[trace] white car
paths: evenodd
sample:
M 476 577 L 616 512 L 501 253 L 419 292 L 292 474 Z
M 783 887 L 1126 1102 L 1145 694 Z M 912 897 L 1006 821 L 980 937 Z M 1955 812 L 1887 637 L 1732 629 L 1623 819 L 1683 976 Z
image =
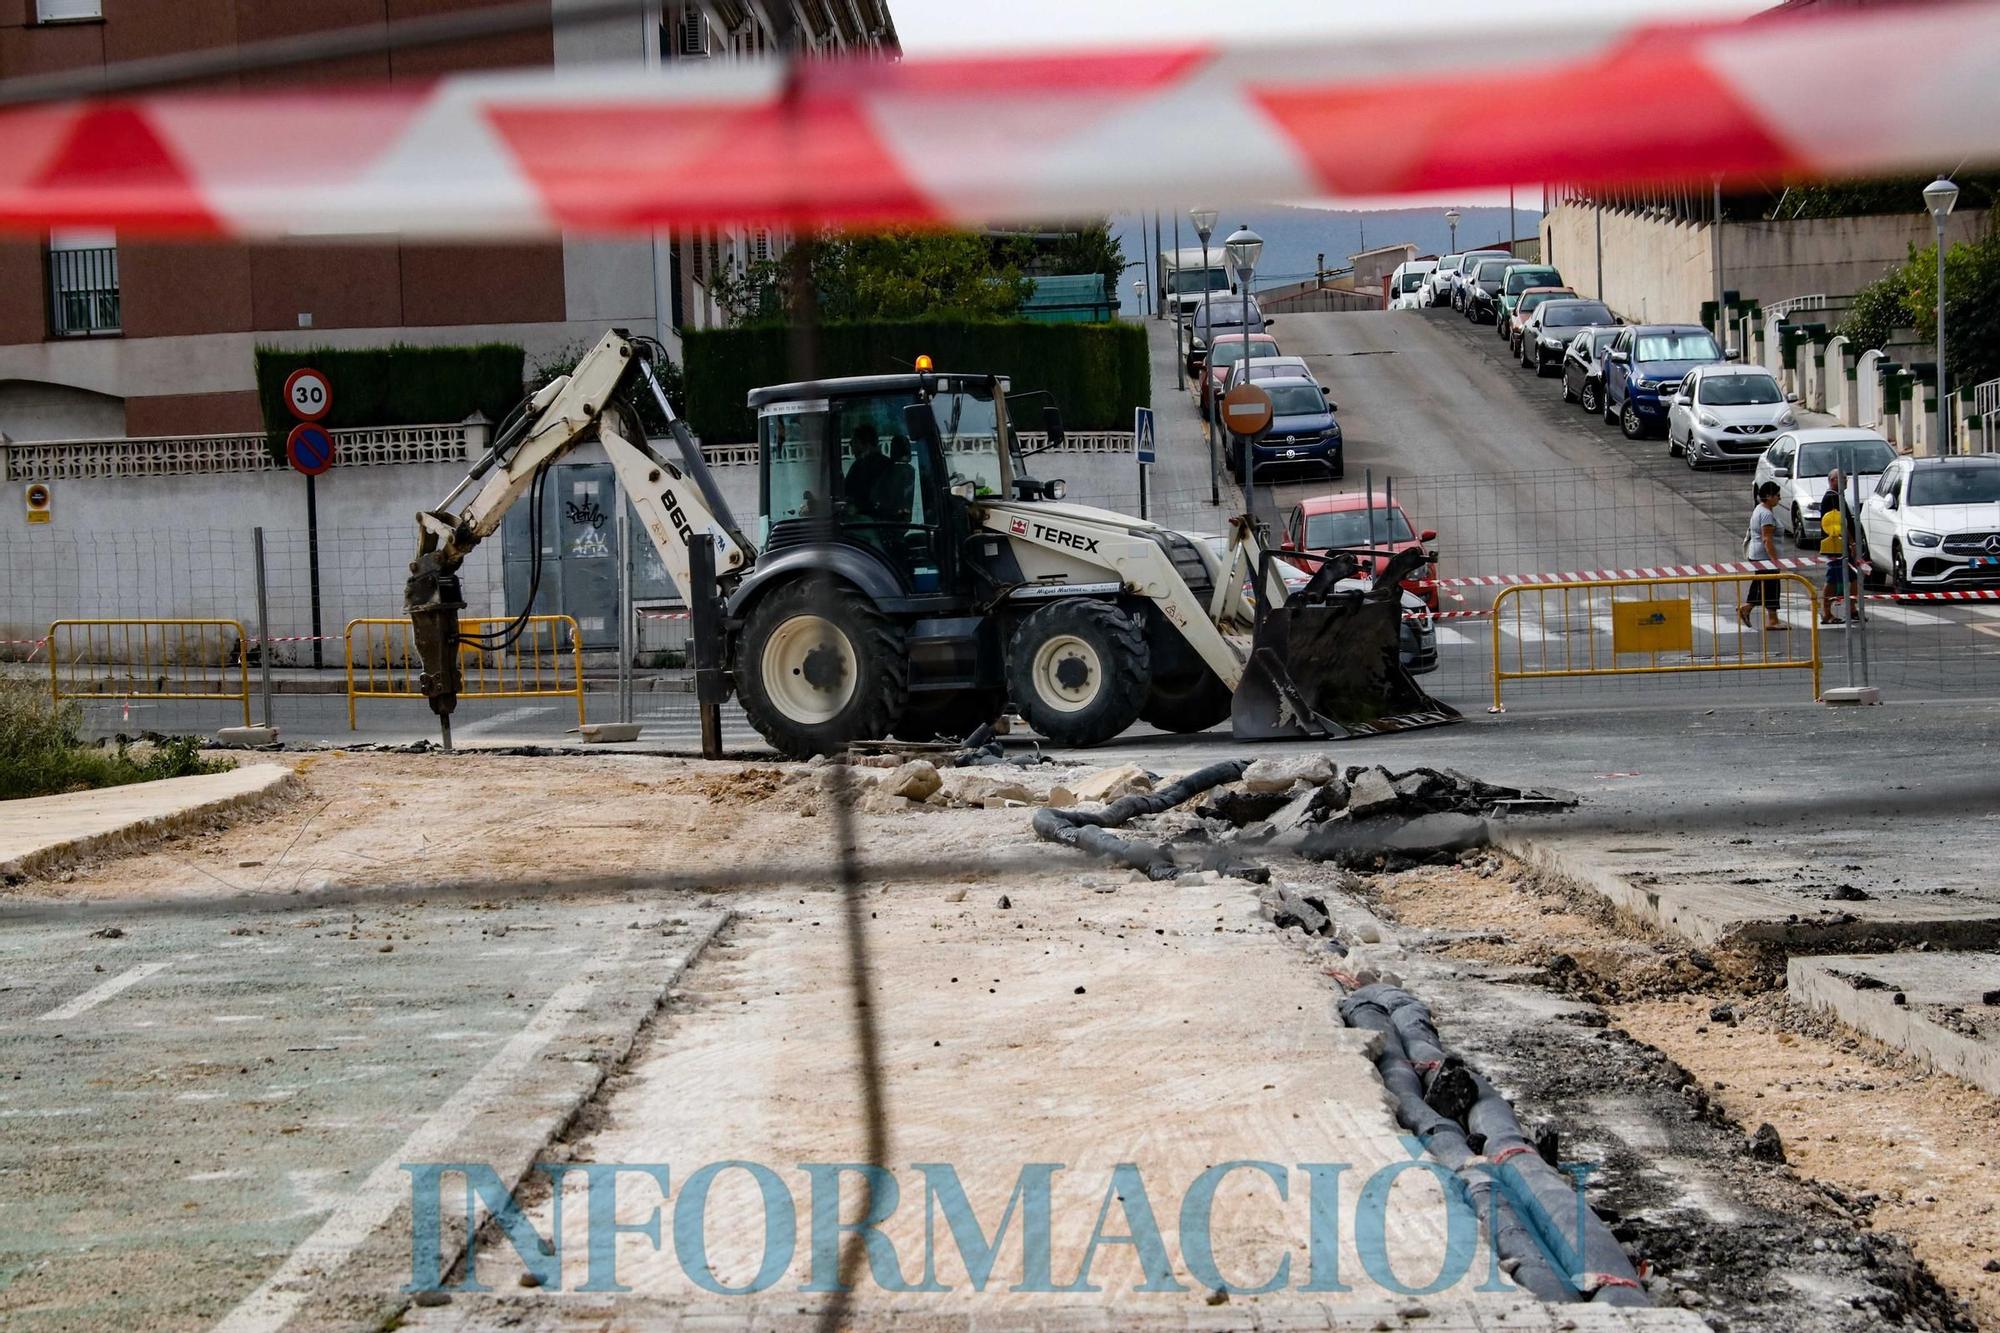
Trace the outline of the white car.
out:
M 1422 259 L 1408 261 L 1396 267 L 1389 279 L 1390 304 L 1388 308 L 1392 310 L 1418 309 L 1427 304 L 1427 287 L 1429 275 L 1437 266 L 1437 260 Z
M 1779 513 L 1799 547 L 1817 550 L 1821 536 L 1820 513 L 1830 471 L 1837 466 L 1848 472 L 1843 481 L 1843 496 L 1871 495 L 1883 471 L 1897 455 L 1885 439 L 1871 430 L 1848 428 L 1824 428 L 1793 431 L 1779 436 L 1758 461 L 1752 481 L 1752 494 L 1766 481 L 1776 481 L 1781 489 Z
M 1246 379 L 1261 380 L 1287 378 L 1303 378 L 1318 382 L 1302 356 L 1260 356 L 1237 361 L 1231 364 L 1226 373 L 1223 392 L 1228 392 Z
M 1873 493 L 1864 500 L 1860 515 L 1863 558 L 1873 566 L 1871 577 L 1879 582 L 1885 575 L 1897 591 L 2000 585 L 2000 455 L 1939 458 L 1896 458 L 1883 472 Z
M 1441 257 L 1425 279 L 1423 290 L 1424 304 L 1431 306 L 1447 305 L 1449 298 L 1449 279 L 1462 256 L 1458 254 L 1449 254 Z
M 1718 361 L 1689 370 L 1676 390 L 1662 391 L 1668 406 L 1666 433 L 1668 455 L 1683 457 L 1690 469 L 1697 470 L 1705 464 L 1744 461 L 1764 452 L 1778 432 L 1795 428 L 1800 424 L 1790 398 L 1769 370 Z

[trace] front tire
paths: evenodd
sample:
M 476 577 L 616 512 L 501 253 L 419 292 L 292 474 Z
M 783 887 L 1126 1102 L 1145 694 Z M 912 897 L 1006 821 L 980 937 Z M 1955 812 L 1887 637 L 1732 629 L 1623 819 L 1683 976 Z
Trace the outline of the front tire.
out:
M 1624 436 L 1629 440 L 1640 440 L 1647 434 L 1645 424 L 1629 397 L 1618 414 L 1618 423 Z
M 1147 702 L 1140 715 L 1141 720 L 1163 731 L 1185 734 L 1202 732 L 1230 718 L 1233 697 L 1216 675 L 1203 664 L 1198 664 L 1195 670 L 1175 678 L 1154 680 Z
M 854 741 L 886 737 L 898 724 L 906 706 L 908 670 L 903 631 L 851 586 L 808 578 L 792 582 L 765 595 L 750 611 L 738 648 L 735 673 L 739 700 L 752 726 L 780 753 L 796 760 L 839 751 Z
M 1141 621 L 1112 603 L 1074 598 L 1051 603 L 1030 614 L 1014 629 L 1007 647 L 1006 676 L 1011 698 L 1031 726 L 1055 745 L 1082 747 L 1095 746 L 1123 732 L 1139 718 L 1152 690 L 1150 650 Z
M 1580 392 L 1579 402 L 1586 413 L 1601 415 L 1602 407 L 1601 387 L 1587 378 Z M 1567 394 L 1567 382 L 1565 378 L 1565 391 Z

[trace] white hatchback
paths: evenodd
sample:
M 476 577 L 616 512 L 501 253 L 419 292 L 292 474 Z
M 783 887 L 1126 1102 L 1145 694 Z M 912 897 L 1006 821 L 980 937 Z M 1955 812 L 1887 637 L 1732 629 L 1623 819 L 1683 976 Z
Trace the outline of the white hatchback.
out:
M 1833 467 L 1852 468 L 1843 482 L 1843 494 L 1852 497 L 1858 477 L 1858 495 L 1864 499 L 1873 492 L 1880 476 L 1897 454 L 1883 437 L 1869 430 L 1850 428 L 1823 428 L 1792 431 L 1778 437 L 1758 460 L 1752 482 L 1752 494 L 1766 481 L 1776 481 L 1782 490 L 1778 512 L 1798 546 L 1817 550 L 1820 539 L 1820 508 Z

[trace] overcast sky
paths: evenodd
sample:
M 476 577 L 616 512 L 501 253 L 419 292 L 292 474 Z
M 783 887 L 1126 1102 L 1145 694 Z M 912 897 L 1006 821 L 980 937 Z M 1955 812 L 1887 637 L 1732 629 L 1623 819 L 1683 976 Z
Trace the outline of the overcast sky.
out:
M 1267 38 L 1376 33 L 1502 22 L 1511 26 L 1556 21 L 1581 15 L 1603 18 L 1661 16 L 1689 19 L 1747 13 L 1771 6 L 1776 0 L 1518 0 L 1503 7 L 1490 0 L 1346 0 L 1087 0 L 889 0 L 904 50 L 913 55 L 978 48 L 1075 43 L 1140 42 L 1236 34 Z

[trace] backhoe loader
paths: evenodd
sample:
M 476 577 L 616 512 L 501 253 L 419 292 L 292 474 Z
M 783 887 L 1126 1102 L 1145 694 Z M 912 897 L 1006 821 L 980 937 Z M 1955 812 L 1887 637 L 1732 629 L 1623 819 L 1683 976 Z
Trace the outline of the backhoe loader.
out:
M 1195 733 L 1230 719 L 1237 737 L 1340 737 L 1449 722 L 1459 714 L 1424 693 L 1398 662 L 1400 568 L 1358 579 L 1356 561 L 1336 553 L 1290 593 L 1247 519 L 1235 520 L 1223 551 L 1183 533 L 1107 510 L 1063 502 L 1063 483 L 1032 479 L 1008 415 L 1008 381 L 999 375 L 918 371 L 779 385 L 750 393 L 758 424 L 760 511 L 754 543 L 735 520 L 651 368 L 658 345 L 613 329 L 572 370 L 531 397 L 497 430 L 491 450 L 438 508 L 423 513 L 405 598 L 424 668 L 420 686 L 447 734 L 459 688 L 461 563 L 557 460 L 590 439 L 600 443 L 676 587 L 718 610 L 724 680 L 757 731 L 781 754 L 803 758 L 865 740 L 958 738 L 1010 707 L 1054 745 L 1095 746 L 1142 720 L 1164 730 Z M 640 428 L 634 395 L 644 390 L 667 418 L 676 459 L 649 442 Z M 713 581 L 695 587 L 690 551 L 711 543 Z M 505 646 L 510 626 L 464 643 L 482 650 Z M 1043 410 L 1052 442 L 1063 440 L 1059 413 Z

